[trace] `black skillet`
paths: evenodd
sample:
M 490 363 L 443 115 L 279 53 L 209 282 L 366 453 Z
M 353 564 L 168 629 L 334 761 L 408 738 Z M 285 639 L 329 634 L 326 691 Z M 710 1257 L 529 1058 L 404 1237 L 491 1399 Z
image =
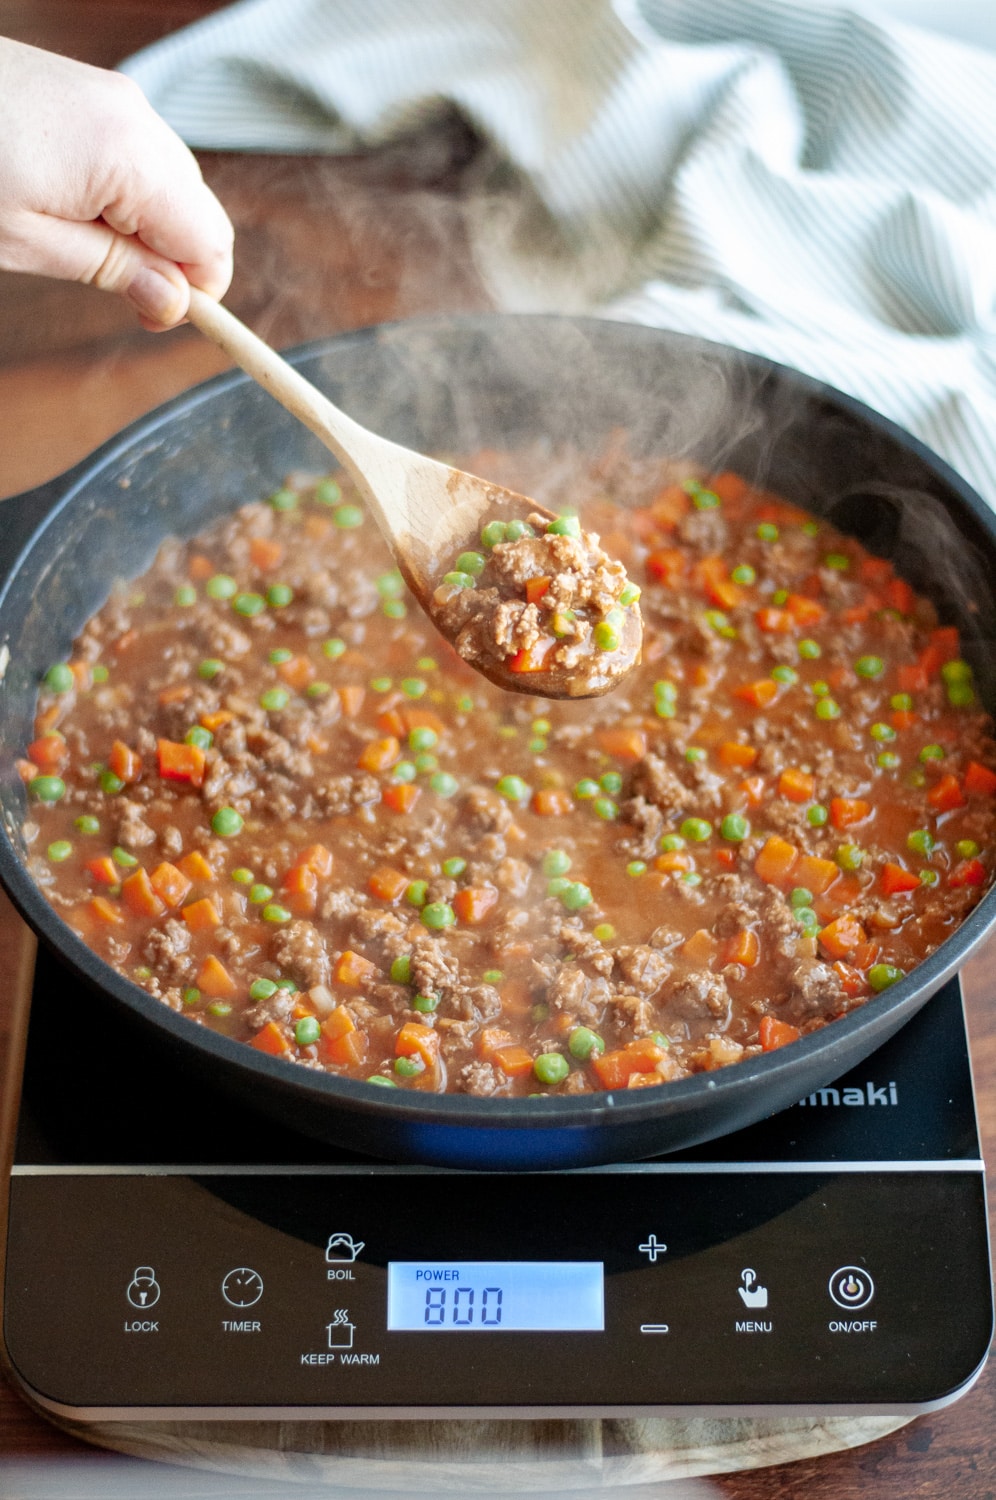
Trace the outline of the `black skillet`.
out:
M 777 1052 L 656 1089 L 512 1100 L 392 1091 L 299 1068 L 217 1035 L 170 1011 L 97 958 L 63 922 L 37 889 L 23 865 L 24 791 L 14 763 L 31 739 L 36 686 L 50 662 L 67 657 L 73 639 L 118 579 L 142 572 L 167 534 L 194 534 L 221 514 L 276 487 L 289 470 L 325 470 L 327 452 L 257 386 L 241 375 L 225 375 L 189 392 L 127 429 L 66 475 L 4 504 L 0 537 L 0 805 L 0 878 L 24 917 L 100 1004 L 113 1006 L 123 1039 L 133 1026 L 171 1053 L 173 1064 L 205 1074 L 223 1090 L 321 1140 L 378 1157 L 486 1169 L 543 1169 L 639 1158 L 692 1145 L 751 1124 L 835 1079 L 883 1043 L 957 970 L 994 922 L 996 892 L 990 892 L 955 934 L 908 977 L 839 1021 Z M 291 359 L 359 422 L 415 449 L 454 455 L 485 445 L 514 449 L 544 437 L 596 452 L 617 427 L 628 431 L 632 450 L 691 457 L 714 469 L 731 467 L 854 533 L 936 603 L 943 621 L 959 625 L 985 703 L 996 703 L 992 646 L 996 635 L 996 517 L 976 493 L 923 445 L 859 403 L 795 372 L 735 350 L 678 335 L 607 321 L 494 316 L 416 322 L 366 330 L 302 348 Z

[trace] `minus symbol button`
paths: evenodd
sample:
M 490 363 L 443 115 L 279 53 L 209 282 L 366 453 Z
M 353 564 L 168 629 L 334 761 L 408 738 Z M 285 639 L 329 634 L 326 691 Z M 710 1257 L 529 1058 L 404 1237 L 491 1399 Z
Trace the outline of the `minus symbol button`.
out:
M 640 1325 L 640 1332 L 643 1334 L 667 1334 L 669 1331 L 669 1325 L 665 1323 L 645 1323 Z

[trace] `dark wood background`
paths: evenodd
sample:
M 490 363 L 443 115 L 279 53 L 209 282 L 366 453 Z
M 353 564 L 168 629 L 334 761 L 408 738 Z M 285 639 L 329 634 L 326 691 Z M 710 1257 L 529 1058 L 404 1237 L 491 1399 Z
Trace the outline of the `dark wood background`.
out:
M 465 214 L 479 144 L 470 131 L 452 122 L 429 135 L 368 154 L 318 159 L 202 153 L 202 169 L 237 225 L 236 275 L 228 300 L 233 309 L 272 342 L 282 346 L 365 324 L 443 310 L 483 309 L 490 305 L 466 252 Z M 126 423 L 224 366 L 224 357 L 189 328 L 156 337 L 144 333 L 121 302 L 89 289 L 0 273 L 0 499 L 17 494 L 68 468 Z M 879 1500 L 991 1500 L 996 1493 L 996 1368 L 992 1364 L 972 1391 L 953 1406 L 923 1417 L 884 1439 L 844 1453 L 717 1478 L 715 1488 L 731 1500 L 772 1500 L 805 1494 L 808 1500 L 841 1500 L 868 1489 Z M 0 0 L 0 33 L 104 66 L 220 6 L 216 0 Z M 996 1161 L 996 972 L 985 952 L 968 969 L 967 997 L 984 1142 Z M 40 1420 L 0 1379 L 0 1458 L 96 1460 L 91 1449 Z M 0 1053 L 10 1034 L 9 998 L 0 986 Z

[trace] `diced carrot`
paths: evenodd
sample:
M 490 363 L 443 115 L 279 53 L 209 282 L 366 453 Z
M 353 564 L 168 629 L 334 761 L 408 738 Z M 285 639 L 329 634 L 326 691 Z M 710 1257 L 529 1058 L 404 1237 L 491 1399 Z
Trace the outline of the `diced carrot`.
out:
M 508 671 L 517 674 L 525 674 L 545 670 L 546 658 L 557 643 L 554 636 L 542 636 L 528 647 L 519 649 L 507 661 Z
M 439 1033 L 432 1027 L 416 1022 L 406 1022 L 399 1030 L 395 1042 L 395 1055 L 400 1056 L 419 1055 L 427 1067 L 433 1067 L 438 1059 L 440 1039 Z
M 203 931 L 213 929 L 220 925 L 221 916 L 212 898 L 205 897 L 187 905 L 182 908 L 181 914 L 188 927 L 192 931 Z
M 840 611 L 838 617 L 839 622 L 846 625 L 855 624 L 866 624 L 871 617 L 872 611 L 871 607 L 866 603 L 864 604 L 848 606 Z
M 759 629 L 767 633 L 789 633 L 796 628 L 796 622 L 792 614 L 786 609 L 768 606 L 756 611 L 754 617 Z
M 870 803 L 863 799 L 835 797 L 830 800 L 830 821 L 836 829 L 844 829 L 859 824 L 869 817 L 872 809 Z
M 737 963 L 747 967 L 754 967 L 760 959 L 760 946 L 758 936 L 753 929 L 747 928 L 742 930 L 729 939 L 724 948 L 724 963 Z
M 646 753 L 647 745 L 646 733 L 641 729 L 624 727 L 599 729 L 595 734 L 595 741 L 599 748 L 618 759 L 632 761 L 640 761 Z
M 752 765 L 757 757 L 759 751 L 756 747 L 737 741 L 724 741 L 718 746 L 717 757 L 721 764 L 734 767 L 746 768 Z
M 482 1058 L 488 1059 L 498 1050 L 513 1044 L 513 1038 L 508 1031 L 498 1026 L 489 1026 L 484 1028 L 478 1033 L 477 1042 L 477 1051 Z
M 886 862 L 882 868 L 879 878 L 879 888 L 884 895 L 889 896 L 911 891 L 920 887 L 920 881 L 917 875 L 894 862 Z
M 648 1037 L 637 1039 L 622 1048 L 600 1054 L 593 1054 L 590 1061 L 603 1088 L 610 1089 L 626 1086 L 630 1077 L 635 1073 L 651 1073 L 656 1071 L 658 1063 L 665 1057 L 665 1050 Z
M 926 799 L 929 804 L 939 812 L 952 811 L 965 805 L 965 800 L 956 776 L 950 773 L 943 775 L 927 794 Z
M 871 556 L 867 556 L 862 559 L 859 568 L 859 575 L 862 580 L 876 587 L 881 587 L 891 579 L 893 575 L 892 565 L 887 559 Z
M 202 853 L 194 849 L 182 857 L 178 862 L 178 867 L 182 874 L 192 881 L 214 880 L 213 868 Z
M 270 1055 L 279 1057 L 291 1055 L 292 1050 L 289 1040 L 281 1028 L 273 1021 L 268 1021 L 252 1039 L 251 1044 L 255 1049 Z
M 324 1060 L 343 1066 L 351 1067 L 361 1065 L 366 1059 L 368 1044 L 367 1032 L 357 1029 L 345 1033 L 333 1039 L 323 1040 L 322 1053 Z
M 687 567 L 687 556 L 681 549 L 667 548 L 657 550 L 649 554 L 646 560 L 647 573 L 655 580 L 667 586 L 674 586 L 683 576 Z
M 251 538 L 249 546 L 251 564 L 258 570 L 267 571 L 279 565 L 284 555 L 284 548 L 282 543 L 272 539 L 258 536 Z
M 737 857 L 733 849 L 724 847 L 713 850 L 713 859 L 715 863 L 720 865 L 724 868 L 731 869 L 736 865 Z
M 69 754 L 68 748 L 64 736 L 57 732 L 51 732 L 32 742 L 28 747 L 27 755 L 33 766 L 50 772 L 60 766 Z
M 138 915 L 150 917 L 160 916 L 166 909 L 165 904 L 154 888 L 146 870 L 140 868 L 123 881 L 121 890 L 122 898 L 131 911 Z
M 698 966 L 707 966 L 717 957 L 717 942 L 712 933 L 705 929 L 698 929 L 683 943 L 680 950 L 683 956 Z
M 445 733 L 447 726 L 437 713 L 428 708 L 411 706 L 403 709 L 403 715 L 406 731 L 409 732 L 414 729 L 430 729 L 440 736 Z
M 695 578 L 704 588 L 711 602 L 721 609 L 731 609 L 743 602 L 744 595 L 739 586 L 730 578 L 728 564 L 719 555 L 710 555 L 700 561 L 695 570 Z
M 470 925 L 476 925 L 482 922 L 498 902 L 498 891 L 492 886 L 465 887 L 457 892 L 452 901 L 453 909 L 460 921 Z
M 807 626 L 819 624 L 825 618 L 826 610 L 821 603 L 800 593 L 790 593 L 785 601 L 784 607 L 794 621 L 797 626 Z
M 815 782 L 813 776 L 796 768 L 786 768 L 780 775 L 777 788 L 779 794 L 791 801 L 799 803 L 808 801 L 813 798 L 815 790 Z
M 779 524 L 787 525 L 800 524 L 810 519 L 806 512 L 774 495 L 770 495 L 756 506 L 755 514 L 757 521 L 773 521 Z
M 318 877 L 307 865 L 295 864 L 285 874 L 281 883 L 281 890 L 287 905 L 294 914 L 304 917 L 310 916 L 316 911 L 317 905 Z
M 115 655 L 125 654 L 132 647 L 133 647 L 139 638 L 139 632 L 134 628 L 130 628 L 115 639 L 112 645 L 112 649 Z
M 524 1076 L 532 1072 L 533 1066 L 533 1055 L 520 1045 L 510 1045 L 497 1048 L 494 1053 L 492 1059 L 495 1065 L 509 1077 L 516 1078 Z
M 351 1012 L 343 1005 L 338 1005 L 330 1014 L 322 1024 L 322 1030 L 326 1038 L 331 1041 L 356 1030 L 355 1020 Z
M 378 714 L 377 727 L 383 735 L 392 735 L 400 740 L 406 733 L 406 726 L 401 713 L 396 706 Z
M 819 940 L 821 945 L 831 958 L 845 960 L 851 957 L 855 949 L 868 939 L 861 924 L 852 916 L 844 914 L 822 928 L 819 933 Z
M 792 844 L 776 835 L 771 835 L 758 854 L 754 864 L 755 873 L 763 880 L 769 883 L 778 884 L 788 880 L 799 858 L 799 850 Z
M 953 887 L 978 886 L 985 884 L 987 877 L 986 868 L 978 858 L 972 858 L 957 865 L 951 872 L 948 878 L 948 884 Z
M 58 701 L 36 715 L 35 724 L 35 732 L 39 737 L 55 727 L 63 712 L 63 704 Z
M 409 876 L 391 867 L 382 866 L 373 871 L 368 880 L 368 888 L 373 895 L 379 899 L 392 902 L 400 898 L 410 882 Z
M 892 727 L 899 731 L 904 731 L 914 726 L 918 721 L 919 716 L 915 712 L 908 710 L 896 710 L 891 713 L 890 720 Z
M 137 781 L 141 775 L 142 767 L 141 758 L 137 752 L 119 740 L 114 740 L 108 756 L 108 766 L 122 781 L 129 783 Z
M 845 995 L 851 999 L 863 993 L 868 988 L 865 976 L 857 967 L 837 960 L 832 966 L 839 979 Z
M 296 865 L 310 869 L 320 878 L 326 877 L 331 873 L 333 866 L 333 856 L 327 847 L 321 844 L 313 844 L 303 849 L 295 861 Z
M 217 571 L 211 559 L 201 554 L 194 554 L 190 559 L 188 566 L 188 576 L 195 582 L 203 582 L 213 576 Z
M 192 881 L 172 863 L 164 861 L 153 870 L 150 877 L 151 886 L 168 907 L 174 908 L 180 905 L 191 889 Z
M 925 690 L 928 685 L 928 678 L 926 673 L 919 664 L 902 663 L 897 667 L 897 685 L 903 692 L 913 693 Z
M 816 897 L 823 894 L 841 877 L 841 870 L 834 861 L 807 854 L 803 855 L 795 869 L 793 877 L 799 885 L 811 891 Z
M 996 795 L 996 774 L 992 770 L 973 760 L 968 763 L 963 779 L 963 789 L 970 794 L 988 796 Z
M 910 615 L 915 607 L 916 599 L 914 591 L 904 579 L 893 577 L 888 583 L 883 591 L 885 600 L 888 606 L 896 610 L 903 615 Z
M 931 631 L 930 638 L 930 643 L 942 652 L 942 664 L 960 657 L 961 652 L 960 633 L 957 627 L 951 626 L 940 626 Z
M 298 655 L 278 665 L 278 675 L 294 690 L 300 692 L 304 691 L 316 676 L 316 667 L 308 657 Z
M 214 998 L 232 998 L 237 992 L 238 986 L 221 961 L 213 954 L 209 954 L 205 959 L 196 978 L 196 985 L 205 994 Z
M 762 1051 L 767 1052 L 775 1050 L 782 1046 L 799 1039 L 801 1035 L 800 1029 L 769 1014 L 765 1014 L 760 1021 L 758 1036 Z
M 365 690 L 362 685 L 347 684 L 337 687 L 337 693 L 340 701 L 341 711 L 345 717 L 356 717 L 359 713 L 365 697 Z
M 167 706 L 184 701 L 190 696 L 192 689 L 188 683 L 178 683 L 163 688 L 158 695 L 158 701 L 160 705 Z
M 221 709 L 202 714 L 199 721 L 200 725 L 214 734 L 223 726 L 233 721 L 235 716 L 231 710 Z
M 368 742 L 358 757 L 357 764 L 359 768 L 373 773 L 386 770 L 396 763 L 402 753 L 398 739 L 393 736 L 386 737 Z
M 881 951 L 881 945 L 874 941 L 868 940 L 859 944 L 850 952 L 849 959 L 851 965 L 860 971 L 865 971 L 878 961 Z
M 694 860 L 691 855 L 679 850 L 662 853 L 654 859 L 654 868 L 667 873 L 684 872 L 694 869 Z
M 525 580 L 525 596 L 527 603 L 537 603 L 548 591 L 552 580 L 551 576 L 539 576 Z
M 347 949 L 338 957 L 333 970 L 333 977 L 339 983 L 353 987 L 359 987 L 364 978 L 371 977 L 378 972 L 376 965 L 358 953 Z
M 748 485 L 745 479 L 732 471 L 724 471 L 712 477 L 707 482 L 706 487 L 714 493 L 723 501 L 735 504 L 744 498 L 748 491 Z
M 121 925 L 125 919 L 120 905 L 109 899 L 102 896 L 93 896 L 90 901 L 89 905 L 91 913 L 100 921 L 110 925 Z
M 158 739 L 157 744 L 157 757 L 159 774 L 165 779 L 189 782 L 193 786 L 200 787 L 204 781 L 206 762 L 205 751 L 198 746 Z
M 733 696 L 758 708 L 769 706 L 777 697 L 778 689 L 777 681 L 766 678 L 743 684 L 734 690 Z
M 38 775 L 41 768 L 36 764 L 31 761 L 24 758 L 17 758 L 15 762 L 15 766 L 18 775 L 22 782 L 27 785 Z
M 85 862 L 85 868 L 98 882 L 108 885 L 115 885 L 121 882 L 121 872 L 110 856 L 102 856 L 93 858 Z
M 530 804 L 533 812 L 541 816 L 564 816 L 573 811 L 574 803 L 570 793 L 563 788 L 552 787 L 538 789 L 534 794 Z
M 765 799 L 766 785 L 763 777 L 759 776 L 747 777 L 739 783 L 738 790 L 743 796 L 747 804 L 751 807 L 759 807 Z
M 402 813 L 409 813 L 420 798 L 422 789 L 412 782 L 404 783 L 391 783 L 382 790 L 382 801 L 395 812 Z

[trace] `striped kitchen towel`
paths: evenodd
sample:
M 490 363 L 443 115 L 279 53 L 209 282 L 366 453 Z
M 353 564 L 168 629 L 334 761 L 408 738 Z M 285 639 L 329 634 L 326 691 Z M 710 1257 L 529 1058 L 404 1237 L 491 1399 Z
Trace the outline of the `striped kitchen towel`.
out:
M 204 148 L 291 152 L 334 151 L 379 143 L 456 108 L 488 141 L 472 212 L 474 255 L 500 306 L 514 310 L 597 311 L 725 341 L 803 370 L 861 398 L 922 437 L 996 505 L 996 56 L 907 26 L 860 6 L 791 0 L 411 0 L 243 0 L 137 54 L 123 66 L 188 143 Z

